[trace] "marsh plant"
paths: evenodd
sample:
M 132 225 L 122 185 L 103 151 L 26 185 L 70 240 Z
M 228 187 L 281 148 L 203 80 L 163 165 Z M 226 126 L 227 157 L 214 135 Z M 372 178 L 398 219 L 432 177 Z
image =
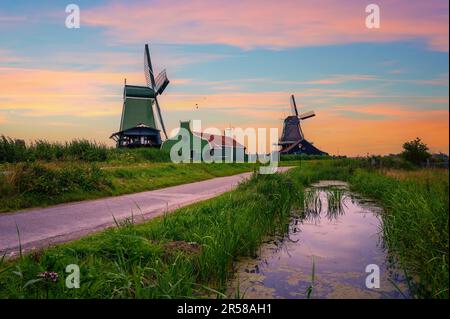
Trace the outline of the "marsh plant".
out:
M 334 220 L 345 213 L 344 209 L 345 207 L 345 201 L 346 195 L 345 190 L 339 187 L 330 187 L 325 191 L 327 202 L 327 206 L 326 215 L 329 221 Z
M 310 222 L 316 224 L 320 222 L 321 215 L 324 214 L 329 221 L 333 221 L 345 213 L 345 205 L 344 200 L 346 197 L 346 192 L 343 188 L 337 187 L 328 187 L 324 188 L 320 187 L 313 187 L 305 190 L 304 195 L 304 217 Z
M 322 202 L 319 191 L 315 188 L 310 188 L 305 190 L 304 195 L 304 218 L 310 222 L 316 224 L 320 221 L 320 217 L 322 210 Z

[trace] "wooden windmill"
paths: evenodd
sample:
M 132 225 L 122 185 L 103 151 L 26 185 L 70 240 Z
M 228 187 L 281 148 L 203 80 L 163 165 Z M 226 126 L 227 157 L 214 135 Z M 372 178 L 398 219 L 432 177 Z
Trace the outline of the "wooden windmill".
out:
M 155 79 L 150 56 L 148 44 L 145 44 L 144 57 L 144 71 L 146 82 L 146 86 L 127 85 L 125 80 L 123 95 L 123 104 L 122 115 L 120 125 L 120 131 L 111 135 L 111 138 L 115 140 L 118 147 L 160 147 L 161 143 L 160 131 L 157 127 L 155 113 L 158 118 L 159 124 L 166 138 L 167 135 L 157 96 L 161 95 L 169 83 L 169 81 L 165 70 L 161 71 Z
M 279 144 L 281 147 L 280 154 L 297 154 L 320 155 L 326 155 L 328 154 L 318 149 L 305 139 L 305 137 L 301 127 L 301 122 L 307 119 L 315 116 L 314 111 L 310 111 L 305 113 L 299 114 L 298 111 L 297 106 L 294 95 L 291 95 L 290 102 L 291 107 L 293 115 L 291 115 L 285 118 L 284 122 L 282 135 L 280 139 Z

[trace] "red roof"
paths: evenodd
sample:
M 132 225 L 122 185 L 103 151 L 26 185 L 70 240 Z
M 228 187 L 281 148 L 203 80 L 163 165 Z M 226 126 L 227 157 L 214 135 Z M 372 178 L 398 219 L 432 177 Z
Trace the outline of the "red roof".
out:
M 203 133 L 193 132 L 194 135 L 201 138 L 206 140 L 211 144 L 214 146 L 219 147 L 229 147 L 240 148 L 244 148 L 246 147 L 239 143 L 234 139 L 230 137 L 221 135 L 216 135 L 207 133 Z

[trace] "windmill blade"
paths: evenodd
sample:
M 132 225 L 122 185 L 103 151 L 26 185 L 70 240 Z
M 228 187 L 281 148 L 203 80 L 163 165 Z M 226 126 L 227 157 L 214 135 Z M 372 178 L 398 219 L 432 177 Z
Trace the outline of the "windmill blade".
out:
M 153 72 L 149 50 L 148 44 L 145 44 L 144 61 L 144 72 L 146 80 L 147 86 L 152 89 L 156 88 L 155 87 L 155 80 Z
M 295 100 L 294 95 L 291 95 L 290 103 L 292 110 L 296 117 L 297 115 L 298 117 L 298 112 Z
M 300 120 L 304 120 L 315 116 L 315 115 L 314 111 L 311 111 L 303 113 L 298 116 Z
M 170 82 L 168 79 L 166 72 L 166 70 L 162 70 L 158 75 L 155 80 L 155 87 L 154 87 L 156 95 L 157 94 L 162 94 L 162 93 L 169 83 Z
M 161 112 L 159 104 L 157 99 L 155 96 L 155 102 L 158 114 L 159 120 L 160 123 L 164 134 L 167 140 L 167 137 L 168 139 L 164 123 L 163 121 Z

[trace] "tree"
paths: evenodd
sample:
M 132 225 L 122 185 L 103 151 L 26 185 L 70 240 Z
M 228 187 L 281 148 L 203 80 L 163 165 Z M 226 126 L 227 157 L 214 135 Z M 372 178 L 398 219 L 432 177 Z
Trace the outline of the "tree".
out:
M 419 165 L 424 162 L 431 157 L 431 155 L 428 151 L 428 146 L 422 142 L 420 138 L 418 137 L 414 140 L 410 141 L 403 144 L 403 149 L 404 149 L 401 155 L 405 160 L 410 162 L 416 165 Z

